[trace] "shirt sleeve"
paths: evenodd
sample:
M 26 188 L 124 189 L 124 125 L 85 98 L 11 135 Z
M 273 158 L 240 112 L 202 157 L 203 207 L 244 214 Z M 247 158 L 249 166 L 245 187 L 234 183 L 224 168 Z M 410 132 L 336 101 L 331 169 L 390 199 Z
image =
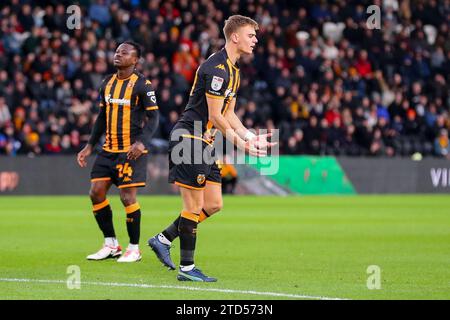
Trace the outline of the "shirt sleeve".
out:
M 225 71 L 224 72 L 225 68 L 223 64 L 219 64 L 215 66 L 206 67 L 204 73 L 205 81 L 205 92 L 206 96 L 210 98 L 221 99 L 225 99 L 225 92 L 227 88 L 228 84 L 228 77 Z
M 98 102 L 99 108 L 99 113 L 93 127 L 90 138 L 88 142 L 89 145 L 95 146 L 98 142 L 103 134 L 105 133 L 106 129 L 106 116 L 105 99 L 104 95 L 105 85 L 106 81 L 104 79 L 99 90 Z
M 141 141 L 148 151 L 150 146 L 150 141 L 153 136 L 156 132 L 158 128 L 159 124 L 159 114 L 155 91 L 152 86 L 150 81 L 145 79 L 139 87 L 138 95 L 141 102 L 141 105 L 144 109 L 147 120 L 143 129 L 141 133 L 136 136 L 136 141 Z
M 103 134 L 105 133 L 106 129 L 106 108 L 100 106 L 100 110 L 91 133 L 91 135 L 89 139 L 88 144 L 95 146 L 98 142 Z
M 149 111 L 158 110 L 158 106 L 156 96 L 156 94 L 150 81 L 146 79 L 145 79 L 141 85 L 138 92 L 139 98 L 141 102 L 141 106 L 147 111 Z
M 98 105 L 100 109 L 101 108 L 105 107 L 105 103 L 104 90 L 104 86 L 102 85 L 99 91 L 98 101 Z

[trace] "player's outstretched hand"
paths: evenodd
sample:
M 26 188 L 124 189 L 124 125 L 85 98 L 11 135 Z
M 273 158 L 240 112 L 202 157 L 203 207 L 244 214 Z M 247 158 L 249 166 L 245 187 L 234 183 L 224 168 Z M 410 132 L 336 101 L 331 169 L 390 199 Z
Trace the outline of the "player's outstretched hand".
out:
M 130 160 L 135 160 L 141 156 L 144 152 L 145 151 L 145 147 L 143 143 L 139 141 L 136 141 L 130 148 L 130 149 L 127 154 L 127 159 Z
M 245 151 L 250 155 L 256 157 L 263 157 L 267 155 L 267 151 L 263 150 L 260 150 L 254 146 L 254 145 L 250 140 L 246 142 L 245 147 Z
M 257 157 L 263 157 L 267 156 L 268 150 L 271 147 L 275 146 L 277 143 L 273 142 L 269 142 L 268 140 L 272 135 L 272 133 L 267 133 L 269 134 L 264 134 L 256 136 L 252 139 L 246 142 L 246 151 L 251 155 Z
M 88 143 L 77 155 L 77 161 L 80 166 L 81 167 L 83 168 L 87 166 L 87 162 L 86 159 L 92 152 L 92 146 L 89 144 Z
M 266 150 L 276 145 L 278 143 L 268 141 L 268 137 L 269 139 L 272 135 L 272 133 L 266 133 L 268 134 L 263 134 L 255 136 L 252 140 L 255 146 L 255 147 L 261 150 Z

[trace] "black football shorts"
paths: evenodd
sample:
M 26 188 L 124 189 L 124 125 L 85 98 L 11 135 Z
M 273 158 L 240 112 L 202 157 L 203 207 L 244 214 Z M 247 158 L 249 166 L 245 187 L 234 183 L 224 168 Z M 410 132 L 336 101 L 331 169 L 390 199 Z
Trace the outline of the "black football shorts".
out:
M 102 150 L 97 156 L 91 171 L 91 182 L 105 180 L 111 180 L 118 188 L 139 187 L 143 187 L 146 185 L 147 163 L 148 154 L 146 153 L 142 154 L 137 160 L 131 160 L 127 159 L 127 153 L 113 153 Z
M 216 160 L 214 146 L 201 138 L 193 135 L 183 135 L 176 141 L 169 141 L 169 183 L 175 184 L 190 189 L 199 190 L 203 190 L 207 183 L 221 185 L 221 177 L 220 170 L 217 165 Z

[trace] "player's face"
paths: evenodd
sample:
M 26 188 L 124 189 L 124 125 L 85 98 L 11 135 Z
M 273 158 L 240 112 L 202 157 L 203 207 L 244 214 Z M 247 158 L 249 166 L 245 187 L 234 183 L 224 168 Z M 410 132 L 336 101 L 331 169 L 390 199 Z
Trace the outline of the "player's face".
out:
M 245 25 L 247 26 L 241 27 L 238 31 L 238 46 L 240 51 L 245 54 L 252 54 L 257 42 L 258 42 L 256 35 L 256 32 L 254 27 L 250 25 Z
M 127 44 L 121 44 L 116 50 L 115 55 L 114 53 L 113 63 L 116 68 L 120 69 L 129 67 L 136 64 L 138 59 L 136 55 L 135 49 L 131 45 Z

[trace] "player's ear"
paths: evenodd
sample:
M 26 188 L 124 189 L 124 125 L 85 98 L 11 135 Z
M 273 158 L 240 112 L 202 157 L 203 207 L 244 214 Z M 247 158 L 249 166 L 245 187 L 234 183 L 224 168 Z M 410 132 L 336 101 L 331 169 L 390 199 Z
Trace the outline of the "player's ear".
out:
M 239 37 L 238 33 L 235 32 L 231 34 L 231 40 L 235 43 L 239 42 L 238 41 Z

